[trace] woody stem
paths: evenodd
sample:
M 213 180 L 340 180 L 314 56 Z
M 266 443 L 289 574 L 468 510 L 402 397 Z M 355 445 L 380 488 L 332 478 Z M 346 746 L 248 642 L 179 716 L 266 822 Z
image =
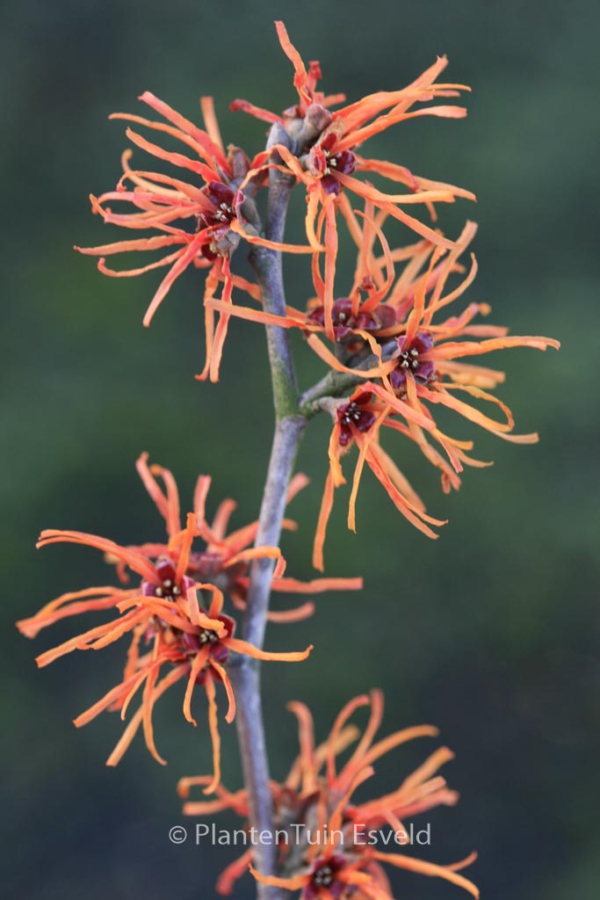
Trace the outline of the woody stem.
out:
M 288 332 L 279 326 L 266 326 L 276 422 L 273 444 L 261 506 L 256 546 L 279 546 L 287 492 L 298 446 L 307 421 L 298 411 L 299 396 Z M 245 783 L 249 798 L 251 824 L 258 832 L 274 833 L 273 810 L 261 699 L 259 662 L 242 656 L 232 671 L 238 706 L 236 718 Z M 253 561 L 243 628 L 243 637 L 259 648 L 263 646 L 274 566 L 272 559 L 261 558 Z M 281 253 L 264 247 L 256 247 L 251 254 L 251 261 L 260 286 L 265 311 L 280 316 L 285 315 L 286 306 L 282 273 Z M 289 199 L 295 181 L 273 169 L 270 179 L 268 209 L 265 234 L 270 241 L 282 242 Z M 276 874 L 276 848 L 268 841 L 257 840 L 254 846 L 254 867 L 265 876 Z M 258 883 L 257 888 L 259 900 L 279 900 L 285 895 L 280 889 Z M 278 133 L 273 143 L 282 141 Z
M 309 419 L 323 408 L 322 398 L 339 397 L 355 386 L 365 381 L 365 377 L 361 373 L 361 369 L 366 370 L 378 365 L 380 361 L 387 361 L 398 348 L 395 340 L 381 346 L 381 360 L 373 354 L 360 362 L 356 367 L 356 373 L 331 371 L 300 397 L 299 404 L 301 413 Z

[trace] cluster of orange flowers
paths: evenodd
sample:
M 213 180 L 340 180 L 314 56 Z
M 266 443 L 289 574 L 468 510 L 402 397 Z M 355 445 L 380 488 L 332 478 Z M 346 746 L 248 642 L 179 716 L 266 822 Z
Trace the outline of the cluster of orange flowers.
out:
M 443 57 L 404 90 L 378 92 L 331 112 L 329 107 L 345 103 L 344 95 L 325 96 L 317 90 L 321 66 L 313 61 L 307 69 L 281 22 L 276 24 L 281 46 L 293 64 L 298 103 L 279 115 L 238 99 L 231 106 L 285 129 L 296 152 L 280 142 L 250 159 L 236 146 L 224 152 L 211 98 L 203 98 L 204 131 L 147 92 L 140 97 L 168 122 L 121 114 L 115 116 L 167 134 L 186 145 L 197 157 L 164 150 L 128 128 L 128 137 L 146 152 L 196 174 L 205 183 L 200 187 L 170 176 L 130 168 L 128 152 L 124 158 L 124 173 L 115 190 L 92 200 L 93 209 L 107 222 L 127 228 L 158 231 L 156 236 L 78 250 L 100 256 L 99 270 L 113 276 L 136 275 L 156 267 L 170 266 L 151 303 L 143 323 L 148 324 L 176 278 L 190 265 L 209 268 L 204 299 L 207 357 L 201 378 L 217 379 L 230 316 L 302 330 L 312 351 L 333 371 L 355 375 L 359 384 L 353 395 L 328 405 L 334 424 L 329 450 L 330 465 L 314 547 L 314 565 L 323 570 L 323 544 L 335 489 L 345 482 L 339 459 L 355 445 L 359 450 L 348 514 L 349 528 L 355 528 L 355 499 L 365 461 L 385 488 L 394 504 L 411 523 L 431 538 L 443 522 L 428 515 L 421 499 L 379 443 L 381 428 L 395 430 L 414 442 L 441 473 L 444 491 L 459 487 L 462 467 L 490 465 L 468 455 L 474 443 L 453 438 L 439 429 L 431 408 L 441 404 L 508 442 L 535 443 L 537 434 L 514 435 L 512 412 L 489 391 L 503 381 L 504 373 L 464 360 L 508 347 L 559 348 L 556 340 L 537 336 L 509 337 L 504 327 L 472 323 L 491 310 L 487 303 L 470 303 L 461 313 L 448 315 L 447 307 L 462 296 L 475 278 L 477 267 L 473 253 L 466 267 L 461 261 L 477 230 L 469 221 L 456 241 L 448 239 L 437 226 L 436 203 L 475 198 L 470 191 L 414 175 L 405 166 L 360 155 L 357 147 L 393 125 L 421 115 L 461 119 L 467 112 L 462 106 L 432 103 L 438 99 L 457 97 L 467 86 L 436 82 L 448 63 Z M 289 252 L 310 252 L 315 295 L 303 311 L 289 307 L 284 318 L 260 309 L 260 286 L 231 273 L 231 257 L 240 239 Z M 272 168 L 294 175 L 306 193 L 306 247 L 272 243 L 256 232 L 253 200 Z M 358 251 L 353 283 L 337 289 L 338 220 L 343 221 Z M 168 248 L 167 256 L 140 268 L 120 272 L 106 268 L 107 254 Z M 399 220 L 421 239 L 415 243 L 391 250 L 382 228 L 389 217 Z M 361 173 L 382 177 L 405 188 L 401 194 L 387 194 L 357 176 Z M 493 418 L 461 399 L 460 395 L 497 406 L 498 417 Z M 110 201 L 126 201 L 138 211 L 117 215 L 105 204 Z M 428 225 L 405 210 L 417 204 L 426 209 L 432 222 Z M 244 307 L 231 301 L 237 287 L 256 303 Z M 353 210 L 349 194 L 359 198 L 365 209 Z M 215 296 L 220 282 L 224 283 L 220 298 Z
M 293 65 L 297 103 L 280 115 L 238 99 L 231 106 L 273 125 L 269 147 L 251 157 L 233 144 L 224 149 L 211 98 L 202 98 L 203 129 L 148 92 L 139 97 L 158 117 L 114 114 L 130 123 L 126 133 L 135 146 L 173 167 L 173 175 L 131 167 L 131 150 L 123 155 L 123 174 L 114 190 L 92 198 L 92 209 L 107 223 L 145 235 L 78 251 L 99 257 L 99 271 L 114 277 L 135 276 L 154 269 L 167 269 L 143 320 L 147 326 L 179 275 L 191 267 L 207 270 L 204 294 L 206 361 L 199 379 L 217 380 L 231 317 L 300 330 L 312 350 L 344 389 L 308 392 L 300 413 L 330 412 L 333 424 L 328 451 L 329 467 L 314 544 L 313 565 L 322 571 L 325 535 L 336 489 L 345 482 L 341 460 L 357 446 L 347 524 L 354 530 L 356 497 L 366 463 L 404 517 L 429 538 L 443 522 L 428 515 L 424 503 L 380 443 L 382 429 L 411 440 L 440 472 L 444 491 L 459 487 L 462 467 L 490 465 L 471 456 L 472 442 L 453 438 L 440 429 L 434 411 L 440 404 L 508 442 L 533 443 L 537 434 L 514 435 L 512 412 L 490 392 L 504 380 L 504 373 L 466 360 L 507 347 L 559 348 L 557 341 L 537 336 L 511 337 L 505 328 L 476 322 L 491 311 L 487 304 L 473 301 L 455 315 L 448 309 L 473 283 L 478 268 L 473 254 L 464 262 L 477 227 L 469 221 L 456 241 L 447 238 L 438 227 L 436 204 L 474 198 L 472 192 L 415 175 L 402 165 L 363 156 L 358 148 L 391 126 L 418 116 L 463 118 L 465 108 L 438 101 L 459 96 L 464 85 L 437 82 L 447 63 L 443 57 L 405 89 L 377 92 L 348 105 L 343 95 L 325 96 L 317 87 L 322 74 L 318 62 L 305 65 L 280 22 L 276 25 L 281 47 Z M 220 783 L 217 689 L 222 685 L 228 702 L 226 721 L 234 719 L 237 705 L 227 669 L 239 654 L 263 660 L 302 661 L 312 648 L 296 653 L 271 653 L 235 637 L 235 613 L 245 609 L 252 559 L 275 559 L 273 590 L 311 595 L 329 589 L 360 589 L 361 579 L 319 579 L 305 583 L 284 576 L 285 563 L 278 547 L 254 547 L 257 522 L 227 534 L 234 501 L 223 501 L 209 525 L 204 511 L 210 478 L 199 476 L 191 510 L 182 522 L 178 490 L 171 473 L 141 457 L 137 463 L 139 475 L 167 526 L 165 541 L 125 547 L 103 538 L 74 531 L 43 531 L 38 546 L 59 542 L 82 544 L 101 550 L 124 586 L 89 588 L 61 596 L 18 626 L 28 638 L 59 620 L 89 612 L 109 611 L 113 617 L 37 657 L 41 667 L 74 650 L 98 650 L 127 635 L 131 639 L 122 680 L 74 722 L 82 726 L 104 710 L 117 710 L 124 719 L 136 693 L 142 700 L 107 762 L 115 766 L 140 728 L 150 753 L 162 763 L 153 736 L 152 713 L 156 700 L 177 681 L 184 680 L 183 714 L 193 725 L 192 697 L 197 684 L 205 689 L 214 756 L 213 774 L 180 782 L 183 795 L 196 783 L 218 799 L 185 805 L 188 814 L 202 814 L 228 808 L 248 817 L 247 792 L 229 793 Z M 403 819 L 439 804 L 453 804 L 457 798 L 436 771 L 453 755 L 442 747 L 388 796 L 360 804 L 351 802 L 356 787 L 372 775 L 374 761 L 409 738 L 437 733 L 427 726 L 409 729 L 373 744 L 382 716 L 382 697 L 375 691 L 370 698 L 359 697 L 342 710 L 326 743 L 315 748 L 311 713 L 300 703 L 290 705 L 300 724 L 300 754 L 284 784 L 271 785 L 277 822 L 295 821 L 347 836 L 354 824 L 400 826 Z M 452 866 L 439 866 L 339 839 L 281 851 L 279 875 L 254 874 L 260 882 L 302 892 L 302 900 L 389 900 L 391 893 L 381 862 L 447 879 L 477 896 L 476 887 L 456 871 L 471 860 Z M 232 256 L 242 241 L 286 253 L 306 253 L 310 258 L 314 293 L 303 310 L 289 307 L 278 317 L 262 308 L 260 286 L 232 271 Z M 306 245 L 269 241 L 263 234 L 255 199 L 273 172 L 296 181 L 306 194 Z M 338 244 L 342 230 L 357 247 L 354 279 L 337 286 Z M 139 251 L 164 253 L 141 267 L 115 271 L 105 263 L 108 256 Z M 252 862 L 252 849 L 222 875 L 218 889 L 225 894 Z M 409 245 L 391 248 L 383 228 L 393 218 L 412 232 Z M 296 609 L 269 612 L 273 622 L 295 622 L 313 612 L 311 599 Z M 371 716 L 362 736 L 348 721 L 356 708 L 369 703 Z M 169 151 L 136 131 L 136 127 L 174 140 L 179 149 Z M 369 182 L 372 176 L 392 182 L 401 193 L 386 193 Z M 357 747 L 338 773 L 336 758 L 358 739 Z M 288 502 L 308 480 L 298 474 L 289 487 Z M 492 403 L 497 416 L 485 415 L 472 401 Z M 234 291 L 247 296 L 251 304 L 234 303 Z M 430 223 L 406 211 L 416 205 Z
M 297 653 L 266 652 L 235 636 L 236 621 L 223 611 L 225 593 L 236 610 L 245 610 L 251 560 L 268 557 L 277 560 L 272 589 L 286 593 L 315 594 L 329 590 L 354 590 L 362 588 L 362 579 L 317 579 L 306 583 L 284 576 L 285 563 L 278 547 L 250 547 L 258 531 L 256 522 L 227 534 L 228 522 L 237 505 L 230 499 L 221 502 L 209 526 L 204 511 L 211 478 L 201 475 L 197 480 L 192 511 L 186 514 L 186 528 L 182 528 L 179 493 L 172 472 L 157 465 L 148 466 L 146 453 L 137 462 L 138 473 L 166 524 L 166 541 L 125 547 L 100 536 L 74 531 L 45 530 L 40 537 L 38 547 L 64 542 L 89 546 L 104 552 L 107 563 L 115 565 L 120 581 L 127 586 L 133 576 L 138 582 L 135 587 L 95 587 L 65 594 L 45 605 L 35 616 L 18 622 L 18 629 L 28 637 L 35 637 L 40 630 L 63 619 L 83 613 L 110 610 L 117 615 L 37 657 L 40 668 L 75 650 L 99 650 L 127 635 L 131 637 L 123 677 L 106 695 L 75 719 L 75 726 L 84 726 L 104 710 L 118 710 L 123 720 L 136 693 L 142 691 L 142 701 L 106 764 L 117 765 L 141 726 L 148 749 L 158 762 L 165 764 L 155 746 L 151 715 L 157 698 L 181 679 L 187 680 L 182 710 L 187 721 L 196 725 L 190 708 L 196 684 L 204 687 L 208 701 L 210 730 L 213 744 L 214 772 L 207 792 L 213 791 L 220 781 L 220 742 L 217 717 L 216 686 L 222 683 L 228 699 L 227 723 L 235 719 L 235 699 L 227 671 L 233 653 L 262 660 L 292 662 L 306 660 L 313 647 Z M 295 622 L 313 614 L 312 600 L 294 609 L 268 613 L 273 622 Z M 289 486 L 288 502 L 308 483 L 305 475 L 297 474 Z M 284 528 L 295 530 L 295 521 L 285 519 Z
M 391 888 L 382 864 L 447 880 L 465 889 L 476 898 L 480 895 L 473 883 L 457 872 L 475 860 L 475 853 L 455 864 L 441 866 L 401 853 L 383 852 L 377 849 L 375 835 L 382 829 L 392 830 L 398 845 L 409 842 L 408 820 L 437 806 L 457 804 L 458 796 L 438 773 L 441 766 L 453 758 L 453 754 L 446 746 L 436 750 L 391 793 L 365 802 L 355 802 L 353 798 L 358 787 L 374 775 L 374 762 L 412 739 L 438 736 L 437 728 L 425 725 L 405 729 L 374 742 L 383 718 L 383 695 L 377 689 L 370 694 L 356 697 L 341 710 L 326 741 L 316 747 L 312 715 L 304 703 L 292 702 L 287 706 L 298 719 L 300 752 L 283 784 L 272 782 L 271 789 L 275 813 L 274 834 L 278 840 L 279 868 L 290 875 L 265 877 L 252 868 L 254 850 L 252 846 L 223 872 L 217 884 L 219 894 L 230 894 L 234 884 L 250 868 L 259 882 L 293 891 L 301 889 L 303 900 L 323 900 L 350 896 L 358 900 L 392 900 Z M 186 800 L 183 809 L 185 815 L 202 816 L 229 809 L 246 821 L 249 816 L 248 796 L 245 789 L 232 793 L 220 785 L 217 800 L 191 801 L 187 799 L 193 787 L 207 785 L 208 777 L 181 778 L 178 792 Z M 367 724 L 363 731 L 349 722 L 356 711 L 366 705 L 371 710 Z M 338 758 L 350 748 L 351 752 L 338 771 Z

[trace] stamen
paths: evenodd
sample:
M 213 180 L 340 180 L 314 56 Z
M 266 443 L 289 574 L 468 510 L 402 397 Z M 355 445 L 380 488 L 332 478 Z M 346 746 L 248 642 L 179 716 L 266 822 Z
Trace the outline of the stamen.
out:
M 356 401 L 352 401 L 338 408 L 337 415 L 340 426 L 339 444 L 343 447 L 349 445 L 353 439 L 354 435 L 353 430 L 354 428 L 363 433 L 367 432 L 374 423 L 376 416 L 367 406 L 373 395 L 363 395 Z
M 428 332 L 422 331 L 415 335 L 410 346 L 406 346 L 406 336 L 400 336 L 397 340 L 399 352 L 397 359 L 397 366 L 390 375 L 392 385 L 397 394 L 405 388 L 406 376 L 404 370 L 410 369 L 416 381 L 420 384 L 427 384 L 434 380 L 436 376 L 434 361 L 421 358 L 434 347 L 434 337 Z
M 206 629 L 201 632 L 199 636 L 199 640 L 201 644 L 205 644 L 209 643 L 214 644 L 219 642 L 219 638 L 216 632 L 212 631 L 208 629 Z
M 333 873 L 330 867 L 324 866 L 314 874 L 313 879 L 314 884 L 321 887 L 328 887 L 332 885 L 334 878 Z

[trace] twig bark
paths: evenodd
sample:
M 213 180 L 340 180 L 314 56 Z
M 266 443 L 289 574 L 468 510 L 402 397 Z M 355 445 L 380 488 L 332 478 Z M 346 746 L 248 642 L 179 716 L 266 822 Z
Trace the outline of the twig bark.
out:
M 318 412 L 323 408 L 318 402 L 324 397 L 339 397 L 351 388 L 365 381 L 365 377 L 360 371 L 375 367 L 379 362 L 378 358 L 373 354 L 363 360 L 356 366 L 355 373 L 347 373 L 331 371 L 316 384 L 305 392 L 300 398 L 299 407 L 301 414 L 309 418 Z M 392 341 L 382 346 L 382 361 L 386 361 L 397 348 L 396 342 Z
M 267 338 L 275 407 L 276 427 L 261 508 L 256 546 L 279 546 L 287 492 L 298 446 L 307 421 L 299 412 L 298 404 L 299 396 L 288 332 L 279 326 L 267 326 Z M 273 810 L 260 690 L 260 671 L 258 662 L 243 656 L 231 670 L 238 702 L 237 725 L 245 783 L 248 792 L 252 824 L 257 831 L 273 834 Z M 246 612 L 243 625 L 243 637 L 259 648 L 263 646 L 273 573 L 273 561 L 259 558 L 252 565 Z M 250 256 L 261 288 L 264 307 L 268 312 L 281 316 L 286 314 L 281 252 L 257 246 Z M 268 212 L 265 233 L 269 240 L 281 243 L 284 233 L 286 213 L 294 179 L 274 170 L 270 177 Z M 276 849 L 271 842 L 258 841 L 254 849 L 254 865 L 262 875 L 275 874 Z M 280 889 L 257 884 L 258 900 L 278 900 L 285 895 Z M 282 133 L 271 134 L 270 143 L 282 143 Z

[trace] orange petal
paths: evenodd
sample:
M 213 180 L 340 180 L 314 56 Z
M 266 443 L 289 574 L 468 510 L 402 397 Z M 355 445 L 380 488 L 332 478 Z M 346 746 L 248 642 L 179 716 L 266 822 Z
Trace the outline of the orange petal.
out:
M 209 662 L 212 667 L 217 672 L 221 679 L 226 691 L 228 699 L 228 711 L 225 718 L 228 723 L 233 722 L 236 712 L 236 701 L 231 682 L 225 668 L 212 658 L 210 658 Z
M 334 298 L 334 288 L 336 264 L 338 249 L 338 240 L 335 205 L 333 198 L 328 198 L 324 205 L 325 211 L 325 264 L 324 287 L 324 310 L 325 332 L 330 341 L 335 341 L 335 336 L 332 317 Z
M 146 557 L 132 549 L 121 546 L 110 540 L 91 534 L 75 531 L 67 531 L 51 529 L 46 529 L 41 534 L 36 546 L 40 548 L 50 544 L 63 542 L 89 546 L 102 551 L 120 560 L 147 580 L 157 584 L 157 577 L 154 567 Z
M 241 99 L 236 99 L 230 103 L 230 109 L 233 111 L 241 111 L 253 116 L 258 119 L 272 124 L 276 122 L 282 122 L 282 119 L 274 113 L 262 108 L 256 106 L 248 101 Z
M 146 672 L 141 675 L 134 675 L 126 681 L 115 686 L 106 694 L 92 706 L 76 718 L 73 723 L 78 728 L 87 724 L 105 710 L 117 699 L 123 696 L 135 682 L 138 682 L 146 677 Z
M 78 596 L 85 596 L 91 594 L 97 594 L 101 589 L 93 588 L 83 591 L 66 594 L 49 604 L 32 617 L 18 621 L 15 625 L 23 635 L 29 638 L 35 637 L 40 630 L 51 625 L 64 618 L 92 611 L 108 609 L 114 607 L 126 596 L 131 593 L 113 589 L 109 595 L 93 599 L 76 602 L 72 602 L 67 606 L 60 605 Z
M 327 779 L 330 787 L 334 784 L 336 777 L 336 771 L 335 758 L 337 754 L 336 748 L 341 734 L 348 721 L 357 709 L 369 705 L 370 700 L 368 695 L 364 694 L 356 697 L 346 703 L 336 717 L 327 742 Z
M 283 878 L 275 876 L 264 876 L 250 865 L 249 870 L 256 880 L 268 886 L 280 887 L 288 891 L 301 890 L 310 880 L 310 876 L 306 875 L 298 875 L 288 878 Z
M 170 163 L 178 167 L 188 169 L 201 177 L 208 182 L 216 178 L 217 174 L 214 170 L 198 160 L 193 160 L 181 153 L 165 150 L 159 146 L 147 140 L 128 127 L 126 130 L 126 134 L 129 139 L 133 143 L 153 156 Z M 144 122 L 145 125 L 150 125 L 150 122 Z
M 172 267 L 161 283 L 153 298 L 143 319 L 143 323 L 146 327 L 149 326 L 155 313 L 173 284 L 178 277 L 187 269 L 205 241 L 205 237 L 198 233 L 190 243 L 187 248 Z
M 205 685 L 209 708 L 209 728 L 211 736 L 213 751 L 213 777 L 210 783 L 203 791 L 204 794 L 210 794 L 214 792 L 220 781 L 221 777 L 220 751 L 221 743 L 218 728 L 218 711 L 216 701 L 216 691 L 213 677 L 208 671 L 207 675 Z
M 151 670 L 145 683 L 142 704 L 142 723 L 145 741 L 148 749 L 152 756 L 162 765 L 166 765 L 166 760 L 163 759 L 157 751 L 154 739 L 154 732 L 152 720 L 152 713 L 155 700 L 155 695 L 154 691 L 156 682 L 159 672 L 158 668 Z
M 366 378 L 372 378 L 381 377 L 382 374 L 389 373 L 395 366 L 395 361 L 389 361 L 370 369 L 353 369 L 343 365 L 327 347 L 322 342 L 316 334 L 312 334 L 307 338 L 307 342 L 311 348 L 319 357 L 324 362 L 331 368 L 337 371 Z
M 216 146 L 224 153 L 223 144 L 215 112 L 213 98 L 210 96 L 203 96 L 199 99 L 206 130 L 212 142 Z
M 208 159 L 214 159 L 227 174 L 231 174 L 229 165 L 223 151 L 209 138 L 207 134 L 150 92 L 146 91 L 138 98 L 147 104 L 182 131 L 195 139 L 203 148 Z
M 279 592 L 307 594 L 321 593 L 332 590 L 361 590 L 363 587 L 363 579 L 359 577 L 357 578 L 322 578 L 304 582 L 291 578 L 282 578 L 273 583 L 272 589 Z
M 246 641 L 234 638 L 229 638 L 224 642 L 228 648 L 235 652 L 258 659 L 267 661 L 294 662 L 304 661 L 310 654 L 314 648 L 311 644 L 305 651 L 293 652 L 268 652 L 258 648 Z
M 149 238 L 125 240 L 90 248 L 83 248 L 76 245 L 73 249 L 84 255 L 105 256 L 124 252 L 149 251 L 179 243 L 182 244 L 186 243 L 186 238 L 179 235 L 162 235 Z
M 190 670 L 183 703 L 183 711 L 185 719 L 197 727 L 197 723 L 191 713 L 191 701 L 197 678 L 200 673 L 204 668 L 208 660 L 210 653 L 210 647 L 205 647 L 193 659 Z
M 181 580 L 188 568 L 192 544 L 194 540 L 196 527 L 196 517 L 194 513 L 187 513 L 186 527 L 183 533 L 183 538 L 180 545 L 175 577 L 177 582 Z
M 334 479 L 331 471 L 329 471 L 327 476 L 314 540 L 312 562 L 314 567 L 320 571 L 324 571 L 324 566 L 323 551 L 327 526 L 333 506 L 334 496 Z
M 196 516 L 197 527 L 200 528 L 205 524 L 205 504 L 212 480 L 210 476 L 200 475 L 197 480 L 194 493 L 194 512 Z
M 299 53 L 291 42 L 286 28 L 282 21 L 276 21 L 275 26 L 280 44 L 284 52 L 293 65 L 295 71 L 294 80 L 294 85 L 298 92 L 301 101 L 307 104 L 311 103 L 311 98 L 306 89 L 308 75 L 303 61 Z
M 228 326 L 230 316 L 228 311 L 231 305 L 231 299 L 233 287 L 233 280 L 231 274 L 229 257 L 224 257 L 221 262 L 220 267 L 224 282 L 221 301 L 227 311 L 223 311 L 220 316 L 214 335 L 210 359 L 209 373 L 211 382 L 217 382 L 219 378 L 219 372 Z
M 399 854 L 385 854 L 378 851 L 373 851 L 373 857 L 382 862 L 390 864 L 403 869 L 430 876 L 439 877 L 463 888 L 475 898 L 479 898 L 479 891 L 475 885 L 470 881 L 462 876 L 457 874 L 449 867 L 440 866 L 432 863 Z
M 116 766 L 120 761 L 130 745 L 142 722 L 143 712 L 143 705 L 132 718 L 120 739 L 106 762 L 107 766 Z M 169 688 L 187 673 L 187 666 L 179 666 L 171 671 L 156 687 L 154 691 L 154 702 Z
M 225 870 L 220 874 L 216 884 L 216 891 L 221 895 L 227 895 L 232 892 L 235 882 L 247 872 L 248 868 L 254 857 L 254 848 L 251 847 L 236 860 L 227 866 Z M 195 815 L 198 813 L 190 813 L 189 814 Z
M 315 765 L 314 749 L 315 749 L 313 717 L 308 707 L 302 702 L 292 701 L 287 704 L 287 709 L 296 716 L 298 723 L 298 736 L 300 748 L 300 762 L 303 775 L 303 792 L 307 794 L 314 790 L 317 772 Z
M 278 624 L 282 624 L 293 623 L 305 620 L 314 614 L 315 606 L 313 602 L 309 601 L 291 610 L 282 611 L 268 610 L 267 615 L 268 621 Z

